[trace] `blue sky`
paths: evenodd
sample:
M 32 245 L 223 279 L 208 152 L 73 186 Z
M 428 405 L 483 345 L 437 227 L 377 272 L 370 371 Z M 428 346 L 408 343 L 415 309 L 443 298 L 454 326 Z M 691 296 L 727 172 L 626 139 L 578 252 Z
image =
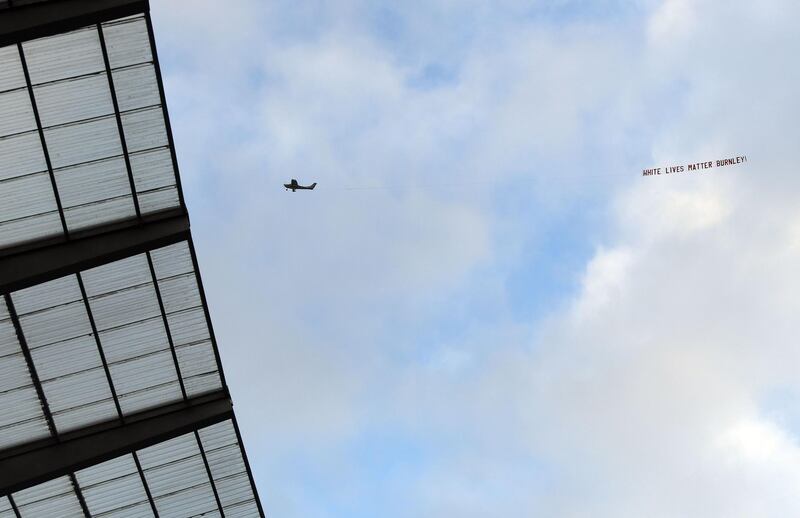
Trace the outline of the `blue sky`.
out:
M 791 516 L 800 511 L 795 495 L 800 472 L 796 405 L 800 387 L 800 350 L 795 346 L 800 232 L 794 155 L 798 134 L 796 3 L 786 0 L 748 2 L 713 0 L 378 2 L 351 0 L 304 2 L 241 0 L 230 2 L 155 0 L 151 6 L 183 182 L 217 338 L 264 507 L 272 517 L 490 517 L 501 516 L 684 517 Z M 641 169 L 747 154 L 747 165 L 673 177 L 641 178 Z M 290 178 L 320 184 L 312 193 L 286 193 L 280 185 Z

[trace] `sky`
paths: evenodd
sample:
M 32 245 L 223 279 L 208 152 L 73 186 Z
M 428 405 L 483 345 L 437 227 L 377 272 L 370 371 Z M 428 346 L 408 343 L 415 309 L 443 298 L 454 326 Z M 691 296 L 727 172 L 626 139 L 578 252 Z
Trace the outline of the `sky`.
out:
M 152 13 L 174 136 L 199 261 L 222 359 L 261 499 L 270 517 L 782 517 L 800 515 L 800 347 L 796 344 L 800 290 L 800 178 L 797 174 L 800 3 L 793 0 L 550 0 L 268 1 L 152 0 Z M 641 170 L 745 155 L 746 164 L 644 178 Z M 291 178 L 319 184 L 314 192 L 287 192 L 280 186 Z

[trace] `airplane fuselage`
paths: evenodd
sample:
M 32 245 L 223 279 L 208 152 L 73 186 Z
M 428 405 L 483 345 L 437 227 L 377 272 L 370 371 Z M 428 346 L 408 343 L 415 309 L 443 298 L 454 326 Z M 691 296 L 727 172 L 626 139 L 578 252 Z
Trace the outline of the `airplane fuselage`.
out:
M 292 189 L 292 193 L 299 189 L 302 190 L 313 190 L 317 184 L 316 182 L 308 186 L 303 186 L 298 184 L 296 180 L 292 179 L 291 183 L 284 184 L 284 187 L 288 190 Z

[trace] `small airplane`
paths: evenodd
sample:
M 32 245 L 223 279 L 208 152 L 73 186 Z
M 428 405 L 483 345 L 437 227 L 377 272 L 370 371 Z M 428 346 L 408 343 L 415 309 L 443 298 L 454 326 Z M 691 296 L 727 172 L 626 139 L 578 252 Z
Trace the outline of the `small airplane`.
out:
M 313 190 L 317 184 L 316 181 L 309 186 L 303 186 L 299 185 L 296 179 L 292 179 L 290 183 L 284 184 L 284 186 L 287 190 L 291 189 L 294 193 L 297 189 L 306 190 Z

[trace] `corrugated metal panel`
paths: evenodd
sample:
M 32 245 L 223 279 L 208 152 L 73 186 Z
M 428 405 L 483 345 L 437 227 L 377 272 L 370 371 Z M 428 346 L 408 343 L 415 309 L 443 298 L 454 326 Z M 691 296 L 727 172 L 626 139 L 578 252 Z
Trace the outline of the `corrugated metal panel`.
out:
M 25 81 L 19 57 L 18 49 L 16 45 L 12 45 L 0 48 L 0 91 L 4 91 L 25 86 Z
M 226 516 L 259 516 L 252 487 L 248 476 L 232 421 L 228 420 L 211 426 L 199 431 L 202 446 L 205 452 L 214 483 Z
M 131 164 L 136 188 L 137 192 L 151 190 L 174 185 L 175 180 L 169 148 L 164 147 L 152 150 L 139 152 L 131 155 Z
M 67 80 L 35 87 L 34 92 L 41 122 L 44 127 L 112 114 L 114 111 L 107 77 L 104 73 L 79 78 Z
M 137 455 L 142 466 L 145 470 L 184 459 L 190 457 L 199 453 L 196 441 L 193 434 L 186 434 L 138 451 Z
M 32 84 L 36 84 L 68 78 L 103 71 L 105 68 L 97 31 L 93 28 L 87 28 L 67 33 L 38 39 L 23 43 L 23 48 Z
M 0 218 L 4 221 L 14 220 L 57 210 L 56 204 L 49 175 L 44 172 L 36 174 L 15 178 L 2 183 L 2 190 L 0 196 Z
M 136 468 L 132 455 L 125 455 L 117 458 L 77 472 L 76 477 L 86 503 L 92 516 L 113 512 L 122 513 L 130 513 L 134 508 L 137 512 L 136 516 L 152 516 L 142 480 Z
M 110 157 L 120 155 L 122 151 L 116 121 L 113 115 L 102 119 L 45 129 L 45 138 L 53 167 L 57 168 Z
M 0 124 L 0 136 L 4 136 L 34 130 L 37 128 L 29 95 L 27 89 L 19 89 L 0 94 Z
M 83 518 L 84 516 L 77 497 L 73 489 L 69 478 L 65 476 L 12 494 L 21 516 L 25 518 L 40 518 L 48 516 L 57 516 L 61 518 Z
M 63 233 L 60 218 L 56 211 L 36 216 L 33 216 L 18 220 L 8 221 L 0 223 L 0 248 L 58 235 Z M 0 204 L 2 204 L 5 197 L 0 194 Z
M 151 251 L 151 255 L 156 278 L 160 280 L 169 277 L 174 277 L 183 274 L 189 273 L 194 271 L 190 250 L 187 240 Z
M 147 320 L 100 332 L 100 337 L 107 360 L 111 363 L 117 362 L 167 349 L 169 345 L 161 315 Z
M 174 187 L 168 187 L 162 189 L 140 193 L 138 196 L 141 212 L 144 214 L 149 214 L 164 210 L 179 207 L 180 201 L 177 189 Z
M 131 287 L 152 283 L 152 278 L 147 260 L 144 254 L 134 256 L 100 266 L 83 272 L 82 277 L 87 294 L 90 298 L 126 289 Z M 105 326 L 99 326 L 100 330 Z
M 168 402 L 181 400 L 182 395 L 171 352 L 165 350 L 156 353 L 112 364 L 110 368 L 113 382 L 119 396 L 123 412 L 127 414 L 150 407 L 156 406 Z
M 216 359 L 210 340 L 189 345 L 185 345 L 176 347 L 176 351 L 182 375 L 187 378 L 203 374 L 214 372 L 217 370 Z
M 195 308 L 188 310 L 174 313 L 168 316 L 168 321 L 174 344 L 177 347 L 181 345 L 190 344 L 210 338 L 210 336 L 203 308 Z
M 184 377 L 184 383 L 187 394 L 191 397 L 218 390 L 222 388 L 221 380 L 218 372 L 200 375 L 192 377 Z
M 158 282 L 165 309 L 168 314 L 200 306 L 201 302 L 199 290 L 194 272 L 159 280 Z
M 226 514 L 228 508 L 247 502 L 254 502 L 254 497 L 248 476 L 246 472 L 241 473 L 226 477 L 215 481 L 216 486 L 220 501 Z
M 90 302 L 98 330 L 103 330 L 139 321 L 160 315 L 155 289 L 152 284 L 145 284 L 90 298 Z
M 16 518 L 16 514 L 15 514 L 7 497 L 0 497 L 0 518 Z
M 257 518 L 261 516 L 258 510 L 255 500 L 251 500 L 243 503 L 227 507 L 225 507 L 225 514 L 226 518 Z
M 11 296 L 18 310 L 22 330 L 30 349 L 34 364 L 58 431 L 62 432 L 101 421 L 113 419 L 117 416 L 110 388 L 107 382 L 76 277 L 72 275 L 16 292 Z
M 141 254 L 85 271 L 81 274 L 113 386 L 124 415 L 180 400 L 182 396 L 178 376 L 146 254 Z M 72 275 L 17 292 L 12 295 L 18 307 L 20 321 L 59 430 L 116 418 L 116 409 L 76 276 Z M 221 388 L 215 355 L 211 343 L 188 244 L 183 242 L 152 251 L 153 265 L 171 333 L 175 340 L 178 362 L 189 396 Z
M 131 191 L 124 158 L 116 157 L 111 159 L 55 170 L 55 176 L 63 207 L 71 207 L 125 195 L 130 195 Z
M 152 61 L 148 32 L 144 17 L 139 16 L 121 21 L 114 21 L 103 24 L 103 31 L 111 67 L 116 68 Z
M 65 209 L 65 217 L 69 231 L 97 226 L 103 224 L 131 218 L 135 217 L 135 208 L 131 196 L 126 196 L 119 198 L 115 198 L 102 201 Z
M 39 133 L 32 132 L 11 137 L 0 138 L 0 181 L 32 173 L 46 171 L 47 169 Z M 5 188 L 0 184 L 0 196 L 4 196 Z
M 151 106 L 160 105 L 160 95 L 154 65 L 146 63 L 123 69 L 113 71 L 112 75 L 119 108 L 122 112 Z
M 18 315 L 24 315 L 36 312 L 53 307 L 67 304 L 73 302 L 77 302 L 81 300 L 81 295 L 76 276 L 70 275 L 51 281 L 35 285 L 31 287 L 15 292 L 13 301 Z
M 77 338 L 34 349 L 30 351 L 40 380 L 47 381 L 102 365 L 94 337 L 90 335 L 86 335 Z
M 121 117 L 125 137 L 128 150 L 132 153 L 139 151 L 169 145 L 164 122 L 162 109 L 158 107 L 144 109 L 123 113 Z
M 10 320 L 4 299 L 0 298 L 0 411 L 0 449 L 29 441 L 46 437 L 50 435 L 38 395 L 35 389 L 20 347 L 13 324 Z
M 137 451 L 146 483 L 161 517 L 220 516 L 214 494 L 215 487 L 226 517 L 259 517 L 250 480 L 242 462 L 242 452 L 232 422 L 228 420 L 199 430 L 200 443 L 193 432 Z M 74 473 L 76 480 L 92 516 L 137 517 L 153 517 L 142 480 L 130 453 Z M 67 476 L 13 494 L 14 498 L 24 516 L 71 516 L 80 509 L 72 486 Z M 212 475 L 210 480 L 201 452 L 201 445 Z M 4 509 L 0 499 L 0 512 Z
M 162 496 L 155 499 L 156 506 L 160 517 L 167 518 L 179 518 L 199 516 L 213 516 L 217 506 L 210 484 L 207 483 L 203 485 L 186 489 L 178 492 Z
M 53 166 L 68 229 L 72 231 L 137 217 L 128 172 L 121 157 L 122 149 L 98 33 L 94 26 L 72 32 L 25 42 L 23 47 L 45 136 L 45 141 Z M 151 214 L 181 206 L 175 177 L 145 18 L 136 16 L 105 23 L 104 34 L 127 146 L 141 214 Z M 0 248 L 64 233 L 51 185 L 46 185 L 46 165 L 16 45 L 0 49 L 0 166 Z M 4 184 L 2 180 L 34 173 L 43 174 L 15 183 Z M 86 163 L 107 160 L 97 164 Z
M 26 315 L 20 314 L 20 322 L 28 344 L 32 348 L 40 347 L 61 341 L 67 340 L 92 333 L 83 302 L 75 302 L 68 304 L 57 306 Z M 14 300 L 17 298 L 15 293 Z
M 175 374 L 175 381 L 164 385 L 158 385 L 142 390 L 120 395 L 120 405 L 124 414 L 129 414 L 172 402 L 179 401 L 183 396 Z M 171 363 L 170 367 L 174 370 L 174 366 Z

